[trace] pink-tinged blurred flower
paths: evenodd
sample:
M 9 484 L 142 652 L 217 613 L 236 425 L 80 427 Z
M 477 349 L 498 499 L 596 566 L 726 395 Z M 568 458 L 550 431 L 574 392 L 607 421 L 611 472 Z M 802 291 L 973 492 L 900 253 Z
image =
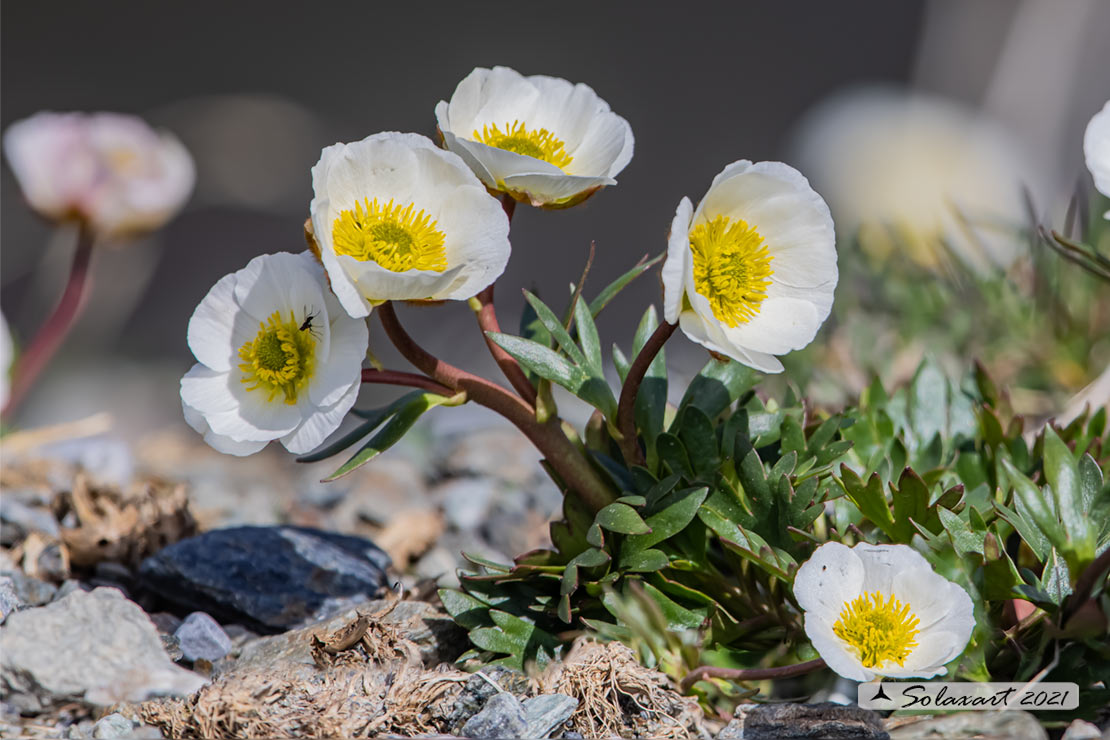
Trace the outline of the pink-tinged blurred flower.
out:
M 6 319 L 0 313 L 0 409 L 6 406 L 10 396 L 10 371 L 14 356 L 14 347 Z
M 1110 197 L 1110 100 L 1091 120 L 1086 129 L 1084 139 L 1084 151 L 1086 164 L 1094 180 L 1095 188 L 1105 196 Z M 1110 211 L 1106 211 L 1104 217 L 1110 220 Z
M 174 216 L 187 201 L 195 182 L 195 170 L 191 156 L 178 139 L 168 132 L 154 130 L 138 117 L 113 113 L 63 113 L 41 112 L 12 124 L 3 135 L 3 150 L 30 207 L 53 220 L 80 219 L 101 237 L 118 237 L 158 229 Z

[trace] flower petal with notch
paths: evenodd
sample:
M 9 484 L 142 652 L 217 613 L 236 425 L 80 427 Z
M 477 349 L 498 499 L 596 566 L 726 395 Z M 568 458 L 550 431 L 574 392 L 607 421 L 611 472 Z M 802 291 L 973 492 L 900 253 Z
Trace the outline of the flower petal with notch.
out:
M 775 374 L 784 368 L 775 356 L 807 346 L 829 313 L 838 276 L 833 223 L 827 205 L 798 171 L 783 163 L 740 160 L 727 166 L 715 179 L 696 209 L 688 198 L 682 198 L 672 222 L 667 255 L 662 271 L 665 320 L 679 325 L 689 338 L 712 350 L 761 371 Z
M 264 255 L 251 260 L 246 267 L 219 280 L 196 309 L 188 325 L 188 344 L 199 362 L 181 379 L 181 396 L 186 421 L 215 449 L 230 454 L 245 455 L 260 451 L 270 440 L 277 440 L 297 455 L 311 451 L 336 429 L 357 398 L 361 383 L 361 367 L 369 343 L 365 321 L 349 317 L 328 289 L 320 265 L 309 253 Z
M 616 114 L 588 85 L 542 75 L 524 76 L 507 67 L 477 68 L 459 83 L 450 101 L 440 101 L 435 109 L 439 130 L 447 148 L 462 157 L 489 189 L 508 193 L 518 200 L 545 207 L 567 207 L 577 204 L 604 186 L 616 184 L 615 176 L 630 162 L 635 142 L 628 121 Z
M 843 677 L 864 683 L 879 677 L 930 677 L 946 674 L 946 664 L 959 657 L 967 645 L 975 625 L 971 598 L 961 587 L 936 573 L 922 555 L 907 546 L 858 544 L 851 548 L 833 541 L 820 546 L 798 570 L 793 587 L 795 599 L 805 613 L 805 630 L 813 645 L 831 669 Z
M 1110 197 L 1110 101 L 1108 101 L 1099 112 L 1089 122 L 1084 134 L 1084 152 L 1086 165 L 1094 180 L 1095 187 L 1103 196 Z M 1110 220 L 1110 210 L 1103 215 L 1106 219 Z
M 311 221 L 319 255 L 336 295 L 346 311 L 353 317 L 368 316 L 373 306 L 388 300 L 466 300 L 478 293 L 503 273 L 511 251 L 508 235 L 509 222 L 499 202 L 490 195 L 460 157 L 436 147 L 432 141 L 420 135 L 385 132 L 354 143 L 328 146 L 312 170 L 315 197 L 311 204 Z
M 53 220 L 82 219 L 97 234 L 108 237 L 124 237 L 160 228 L 182 208 L 192 191 L 196 175 L 192 158 L 177 138 L 168 132 L 156 132 L 138 117 L 113 113 L 62 113 L 42 112 L 10 125 L 3 138 L 4 151 L 26 199 L 34 210 Z

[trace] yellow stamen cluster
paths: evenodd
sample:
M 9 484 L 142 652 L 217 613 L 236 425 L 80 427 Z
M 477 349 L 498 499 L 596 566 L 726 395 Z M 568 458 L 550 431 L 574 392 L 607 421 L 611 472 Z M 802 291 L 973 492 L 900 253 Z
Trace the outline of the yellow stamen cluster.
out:
M 912 614 L 908 605 L 902 603 L 892 595 L 885 602 L 882 593 L 875 591 L 860 596 L 845 604 L 833 629 L 835 635 L 857 650 L 862 666 L 874 668 L 889 660 L 902 666 L 913 649 L 918 646 L 916 639 L 918 633 L 919 619 Z
M 302 329 L 291 310 L 287 321 L 282 319 L 280 312 L 275 311 L 266 322 L 260 323 L 259 332 L 255 338 L 243 344 L 239 351 L 239 357 L 243 361 L 238 367 L 245 373 L 240 382 L 248 384 L 247 391 L 259 390 L 267 396 L 267 401 L 272 402 L 279 394 L 283 394 L 285 403 L 292 405 L 296 403 L 298 394 L 305 388 L 312 377 L 315 367 L 315 339 L 310 331 Z
M 523 122 L 516 120 L 511 124 L 506 124 L 504 131 L 496 124 L 483 126 L 482 132 L 475 130 L 472 135 L 473 140 L 493 147 L 542 160 L 564 170 L 573 161 L 573 157 L 565 153 L 565 143 L 544 127 L 530 131 Z
M 696 292 L 708 299 L 715 318 L 730 327 L 749 322 L 758 314 L 770 283 L 772 257 L 758 232 L 742 220 L 734 222 L 726 216 L 718 216 L 712 220 L 698 225 L 688 234 L 693 255 L 693 272 Z
M 367 199 L 362 203 L 356 203 L 354 209 L 341 211 L 333 226 L 333 245 L 336 253 L 350 256 L 360 261 L 372 261 L 392 272 L 415 270 L 442 272 L 447 268 L 444 233 L 438 230 L 436 222 L 422 210 L 417 211 L 412 203 L 406 206 L 396 205 L 392 199 L 387 204 L 380 204 L 377 199 Z

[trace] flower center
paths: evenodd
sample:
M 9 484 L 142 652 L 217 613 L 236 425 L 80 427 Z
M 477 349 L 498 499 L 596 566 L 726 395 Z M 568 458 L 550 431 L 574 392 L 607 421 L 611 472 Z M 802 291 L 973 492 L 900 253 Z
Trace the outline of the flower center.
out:
M 919 619 L 911 613 L 909 606 L 901 603 L 892 594 L 885 603 L 881 593 L 876 591 L 859 596 L 851 602 L 846 602 L 833 629 L 834 634 L 856 649 L 863 666 L 870 668 L 877 667 L 889 659 L 901 666 L 917 644 Z
M 422 210 L 417 211 L 412 203 L 406 206 L 395 205 L 392 199 L 382 206 L 377 199 L 367 199 L 361 204 L 356 202 L 354 210 L 342 210 L 333 225 L 333 245 L 336 253 L 350 256 L 360 261 L 372 261 L 392 272 L 419 270 L 442 272 L 448 267 L 444 246 L 445 234 L 436 228 L 436 222 Z
M 255 338 L 243 344 L 239 351 L 239 357 L 243 362 L 238 366 L 244 373 L 241 382 L 248 384 L 247 391 L 259 390 L 267 395 L 268 403 L 283 393 L 285 404 L 296 404 L 298 394 L 309 383 L 315 368 L 315 339 L 311 331 L 303 330 L 291 310 L 288 321 L 282 319 L 280 312 L 275 311 L 266 322 L 260 324 L 259 332 Z
M 574 159 L 564 151 L 565 143 L 545 128 L 541 128 L 530 131 L 523 122 L 516 120 L 511 124 L 506 124 L 504 131 L 496 124 L 483 126 L 482 132 L 475 130 L 472 136 L 476 141 L 493 147 L 542 160 L 564 170 Z
M 758 232 L 742 220 L 732 222 L 727 216 L 719 216 L 711 221 L 700 224 L 691 231 L 689 237 L 692 251 L 695 287 L 698 293 L 708 299 L 714 315 L 720 321 L 731 327 L 748 322 L 758 314 L 770 282 L 772 257 Z

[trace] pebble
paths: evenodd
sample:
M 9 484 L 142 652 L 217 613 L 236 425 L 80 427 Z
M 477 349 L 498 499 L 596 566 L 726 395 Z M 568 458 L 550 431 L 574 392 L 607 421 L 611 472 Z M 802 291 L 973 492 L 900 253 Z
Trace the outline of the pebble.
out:
M 1015 740 L 1048 740 L 1048 734 L 1033 715 L 1022 711 L 972 711 L 933 717 L 903 725 L 891 730 L 891 740 L 933 740 L 937 738 L 981 738 Z
M 103 717 L 94 724 L 91 733 L 92 737 L 98 740 L 104 740 L 129 737 L 133 734 L 134 726 L 132 722 L 119 713 L 113 713 Z
M 14 497 L 6 495 L 0 499 L 0 521 L 11 527 L 12 531 L 8 535 L 8 527 L 4 528 L 5 535 L 0 540 L 6 545 L 21 539 L 31 532 L 39 532 L 55 539 L 61 536 L 57 522 L 52 514 L 46 509 L 29 506 Z
M 7 619 L 8 615 L 22 607 L 26 605 L 16 592 L 14 586 L 14 582 L 10 576 L 0 576 L 0 623 L 2 623 Z
M 0 680 L 8 701 L 24 712 L 35 713 L 76 701 L 97 705 L 110 705 L 120 701 L 141 702 L 154 695 L 185 695 L 197 690 L 206 682 L 203 678 L 172 663 L 164 651 L 156 629 L 139 606 L 128 600 L 116 589 L 99 588 L 90 592 L 76 591 L 63 599 L 39 608 L 22 610 L 11 615 L 0 631 Z
M 462 531 L 476 530 L 484 522 L 499 486 L 497 481 L 486 477 L 454 479 L 436 488 L 433 492 L 434 497 L 441 499 L 445 518 L 449 526 Z
M 307 528 L 286 526 L 270 527 L 247 526 L 215 530 L 178 542 L 145 559 L 140 567 L 140 585 L 184 611 L 203 611 L 223 623 L 237 623 L 262 632 L 281 631 L 343 609 L 346 601 L 357 598 L 365 601 L 390 583 L 385 569 L 391 565 L 387 554 L 367 539 Z
M 1097 725 L 1083 720 L 1076 719 L 1072 722 L 1068 726 L 1060 740 L 1099 740 L 1104 736 Z
M 528 738 L 548 738 L 566 722 L 577 708 L 579 703 L 576 698 L 563 694 L 556 693 L 537 696 L 524 701 L 523 706 L 527 728 L 524 736 Z
M 192 612 L 186 618 L 173 634 L 178 640 L 181 652 L 186 660 L 193 662 L 200 658 L 214 662 L 226 656 L 232 650 L 232 642 L 216 620 L 204 612 Z
M 14 570 L 0 573 L 0 575 L 8 577 L 12 582 L 13 592 L 28 606 L 40 606 L 48 603 L 54 599 L 58 591 L 57 587 L 50 583 L 25 575 L 22 571 Z
M 812 704 L 766 704 L 753 707 L 744 718 L 742 738 L 749 740 L 886 740 L 890 737 L 884 728 L 883 721 L 877 713 L 856 707 L 827 703 Z
M 506 692 L 498 692 L 488 700 L 482 710 L 469 719 L 462 728 L 462 736 L 482 740 L 489 738 L 510 738 L 533 737 L 527 734 L 528 726 L 523 707 L 516 697 Z

